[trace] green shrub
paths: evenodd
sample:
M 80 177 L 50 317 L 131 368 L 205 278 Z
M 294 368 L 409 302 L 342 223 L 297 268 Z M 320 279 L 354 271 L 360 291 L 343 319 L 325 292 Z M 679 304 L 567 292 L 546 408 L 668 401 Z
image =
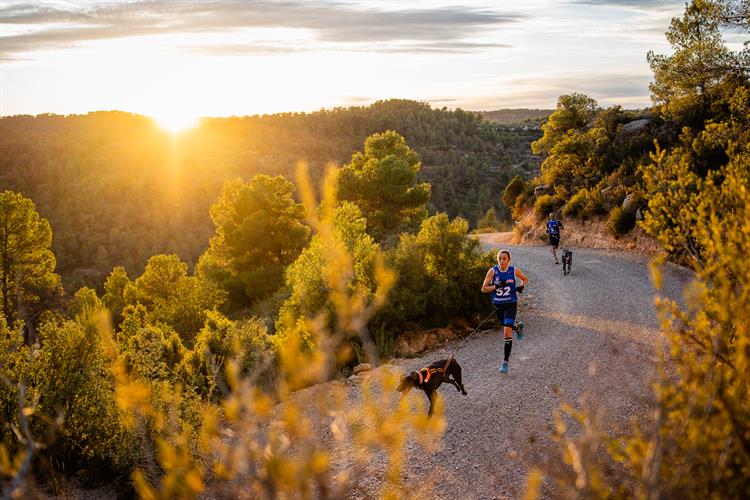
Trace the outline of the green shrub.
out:
M 553 195 L 545 194 L 537 197 L 534 206 L 534 211 L 537 222 L 540 222 L 546 219 L 550 213 L 560 206 L 560 200 Z
M 127 304 L 125 298 L 126 289 L 131 288 L 130 294 L 136 296 L 135 284 L 130 280 L 124 267 L 116 266 L 106 279 L 104 285 L 104 294 L 102 298 L 103 305 L 110 311 L 115 326 L 119 326 L 122 319 L 123 310 Z
M 585 219 L 597 215 L 605 213 L 602 203 L 602 199 L 600 191 L 595 188 L 588 189 L 583 187 L 573 195 L 568 201 L 563 208 L 563 214 L 568 217 L 576 217 L 581 219 Z
M 452 318 L 470 316 L 480 310 L 485 303 L 481 294 L 477 293 L 477 287 L 481 282 L 489 263 L 478 241 L 467 237 L 468 225 L 464 219 L 458 218 L 450 220 L 446 214 L 442 213 L 426 219 L 417 235 L 402 235 L 399 245 L 390 255 L 392 266 L 398 275 L 397 281 L 389 296 L 388 301 L 377 318 L 378 322 L 394 328 L 406 322 L 416 322 L 426 326 L 443 325 Z
M 504 191 L 503 196 L 503 202 L 510 212 L 513 210 L 517 197 L 524 191 L 525 187 L 525 183 L 522 177 L 517 175 L 509 182 Z
M 53 446 L 47 452 L 70 467 L 92 460 L 116 469 L 126 467 L 134 461 L 140 453 L 130 433 L 121 423 L 122 414 L 117 404 L 113 376 L 110 368 L 115 356 L 106 346 L 95 320 L 89 319 L 84 322 L 66 321 L 61 324 L 47 323 L 39 329 L 41 344 L 30 365 L 28 394 L 38 393 L 40 397 L 37 411 L 50 419 L 62 414 L 64 419 L 62 427 Z M 36 432 L 46 432 L 46 426 L 40 424 Z
M 490 207 L 485 214 L 477 223 L 477 230 L 486 230 L 483 232 L 490 232 L 499 230 L 501 224 L 496 214 L 494 207 Z
M 122 347 L 121 353 L 130 374 L 137 378 L 145 380 L 172 380 L 172 370 L 181 360 L 185 349 L 177 333 L 166 328 L 162 328 L 149 324 L 142 328 L 138 328 Z
M 349 289 L 359 288 L 364 292 L 371 294 L 375 288 L 375 256 L 379 248 L 376 242 L 366 232 L 367 222 L 358 206 L 350 202 L 344 202 L 333 214 L 333 230 L 332 241 L 326 242 L 321 235 L 314 236 L 310 243 L 286 270 L 286 285 L 291 290 L 291 294 L 281 307 L 276 327 L 278 332 L 296 323 L 296 318 L 322 315 L 327 325 L 333 327 L 337 321 L 334 305 L 330 297 L 331 289 L 329 276 L 338 276 L 345 280 Z M 348 263 L 331 259 L 331 249 L 325 245 L 340 245 L 345 252 L 349 252 L 354 260 L 352 264 L 354 275 L 347 275 L 344 268 Z
M 635 215 L 633 211 L 623 209 L 621 206 L 617 206 L 610 211 L 607 223 L 607 228 L 610 233 L 617 237 L 625 234 L 633 228 L 635 224 Z
M 94 289 L 87 287 L 81 287 L 75 294 L 69 308 L 70 315 L 73 317 L 81 317 L 91 313 L 93 311 L 101 309 L 102 303 L 98 297 Z
M 582 216 L 585 212 L 585 208 L 589 192 L 586 188 L 583 188 L 576 192 L 566 203 L 563 208 L 563 214 L 567 217 L 577 218 Z
M 177 332 L 186 346 L 191 346 L 195 336 L 202 327 L 206 318 L 206 312 L 220 307 L 226 299 L 226 293 L 213 281 L 196 276 L 187 276 L 187 264 L 181 261 L 177 255 L 157 255 L 150 258 L 143 273 L 135 282 L 135 286 L 128 294 L 126 285 L 124 296 L 125 303 L 131 305 L 138 303 L 145 305 L 150 323 L 163 322 Z
M 262 320 L 255 318 L 234 322 L 215 311 L 211 311 L 208 315 L 205 325 L 196 338 L 194 348 L 186 353 L 177 369 L 177 376 L 188 386 L 193 388 L 198 394 L 217 400 L 220 395 L 220 388 L 226 388 L 228 382 L 225 377 L 225 362 L 230 358 L 235 360 L 239 369 L 239 375 L 251 377 L 258 385 L 265 385 L 272 381 L 276 360 L 276 348 Z
M 0 383 L 0 417 L 3 423 L 0 427 L 0 442 L 11 446 L 6 451 L 13 453 L 17 445 L 16 436 L 10 424 L 18 426 L 18 384 L 27 373 L 29 360 L 29 349 L 24 343 L 21 329 L 8 329 L 4 317 L 0 313 L 0 380 L 4 381 Z

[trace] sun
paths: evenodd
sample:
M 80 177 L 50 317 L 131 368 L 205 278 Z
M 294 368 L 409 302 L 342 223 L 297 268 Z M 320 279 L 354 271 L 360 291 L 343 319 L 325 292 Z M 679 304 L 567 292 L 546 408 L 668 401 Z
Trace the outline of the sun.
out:
M 174 134 L 176 134 L 197 126 L 199 121 L 198 116 L 181 110 L 174 110 L 151 114 L 158 126 Z

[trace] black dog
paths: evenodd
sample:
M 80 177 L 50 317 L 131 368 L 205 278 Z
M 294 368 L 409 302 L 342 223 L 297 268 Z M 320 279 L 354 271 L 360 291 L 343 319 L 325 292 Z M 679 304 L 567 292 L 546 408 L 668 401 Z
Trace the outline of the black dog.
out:
M 564 247 L 562 254 L 562 262 L 563 272 L 565 276 L 571 272 L 572 258 L 572 251 Z
M 429 399 L 430 404 L 428 415 L 432 415 L 433 411 L 433 404 L 437 388 L 444 382 L 451 384 L 460 392 L 464 395 L 467 395 L 462 383 L 461 368 L 458 362 L 451 356 L 450 358 L 436 361 L 417 372 L 412 372 L 408 375 L 403 376 L 397 388 L 398 391 L 402 393 L 402 396 L 406 395 L 413 386 L 423 390 Z

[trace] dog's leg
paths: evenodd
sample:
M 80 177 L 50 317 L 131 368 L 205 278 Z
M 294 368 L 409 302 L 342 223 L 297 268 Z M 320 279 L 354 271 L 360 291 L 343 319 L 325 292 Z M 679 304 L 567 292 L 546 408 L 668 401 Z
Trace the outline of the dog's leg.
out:
M 457 388 L 460 387 L 460 390 L 463 395 L 467 395 L 467 392 L 466 392 L 462 383 L 462 373 L 460 365 L 457 364 L 459 363 L 455 363 L 455 366 L 452 374 L 454 379 L 457 384 Z
M 429 401 L 430 407 L 429 405 L 428 416 L 432 417 L 433 413 L 434 405 L 434 401 L 437 395 L 438 394 L 434 391 L 430 391 L 432 392 L 426 392 Z
M 457 390 L 457 391 L 461 392 L 461 389 L 454 379 L 450 378 L 451 377 L 446 377 L 444 381 L 446 383 L 448 383 L 454 386 Z

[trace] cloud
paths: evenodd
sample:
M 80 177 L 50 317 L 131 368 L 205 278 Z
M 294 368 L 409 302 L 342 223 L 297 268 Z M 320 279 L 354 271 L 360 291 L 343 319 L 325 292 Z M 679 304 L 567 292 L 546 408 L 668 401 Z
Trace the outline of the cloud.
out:
M 362 7 L 352 3 L 334 2 L 266 1 L 221 0 L 209 2 L 194 0 L 175 2 L 163 0 L 144 1 L 91 4 L 76 9 L 28 4 L 13 4 L 0 8 L 0 24 L 32 26 L 32 30 L 3 37 L 0 59 L 9 59 L 20 53 L 52 47 L 74 45 L 85 42 L 133 36 L 185 33 L 222 33 L 232 29 L 238 31 L 255 28 L 289 28 L 309 31 L 316 41 L 338 44 L 381 42 L 404 42 L 423 43 L 423 51 L 469 51 L 473 45 L 463 41 L 489 28 L 518 22 L 524 18 L 520 15 L 503 14 L 490 10 L 459 7 L 389 10 Z M 239 43 L 227 48 L 226 53 L 238 53 L 243 45 L 252 51 L 252 44 Z M 475 44 L 472 48 L 483 48 L 482 44 Z
M 559 96 L 576 92 L 584 93 L 597 100 L 601 106 L 621 105 L 628 107 L 642 107 L 650 104 L 650 95 L 647 85 L 654 79 L 650 74 L 614 73 L 590 73 L 584 76 L 568 74 L 548 75 L 541 75 L 537 77 L 513 79 L 498 83 L 502 90 L 493 94 L 472 99 L 463 97 L 447 98 L 443 100 L 455 100 L 463 109 L 486 110 L 514 107 L 536 107 L 548 109 L 554 108 Z M 429 102 L 439 102 L 431 98 Z
M 448 42 L 437 42 L 425 41 L 417 43 L 400 42 L 390 43 L 348 44 L 345 49 L 333 47 L 329 44 L 315 47 L 310 46 L 287 44 L 255 43 L 191 45 L 182 47 L 193 53 L 218 56 L 270 55 L 289 54 L 307 52 L 314 50 L 344 50 L 352 52 L 362 52 L 388 54 L 450 54 L 471 53 L 479 50 L 512 48 L 512 45 L 502 44 L 464 42 L 460 41 Z
M 450 42 L 432 42 L 416 44 L 400 44 L 373 49 L 369 48 L 366 50 L 375 52 L 390 53 L 431 54 L 434 53 L 471 53 L 480 50 L 513 48 L 513 45 L 506 44 L 476 43 L 456 41 Z
M 12 4 L 0 8 L 0 24 L 40 24 L 66 22 L 84 22 L 90 19 L 89 15 L 82 11 L 77 12 L 69 10 L 31 4 Z
M 631 14 L 636 14 L 628 21 L 623 21 L 628 25 L 626 29 L 629 34 L 637 36 L 662 37 L 669 27 L 672 18 L 681 16 L 685 4 L 683 0 L 571 0 L 570 4 L 610 8 L 620 12 L 627 11 Z M 622 29 L 622 25 L 618 29 Z
M 598 95 L 607 98 L 615 96 L 630 97 L 644 94 L 647 90 L 648 84 L 653 78 L 652 74 L 614 73 L 595 73 L 584 75 L 545 75 L 540 77 L 516 79 L 510 80 L 508 84 L 515 87 L 527 87 L 532 85 L 547 89 L 575 89 L 563 93 L 568 93 L 576 91 L 591 94 L 593 98 Z
M 193 45 L 182 46 L 181 48 L 188 50 L 193 53 L 214 56 L 226 56 L 263 55 L 275 55 L 297 53 L 309 51 L 309 48 L 298 45 L 263 43 L 244 43 Z
M 575 0 L 570 3 L 577 4 L 616 7 L 626 7 L 644 9 L 657 9 L 683 7 L 685 2 L 682 0 L 620 0 Z

